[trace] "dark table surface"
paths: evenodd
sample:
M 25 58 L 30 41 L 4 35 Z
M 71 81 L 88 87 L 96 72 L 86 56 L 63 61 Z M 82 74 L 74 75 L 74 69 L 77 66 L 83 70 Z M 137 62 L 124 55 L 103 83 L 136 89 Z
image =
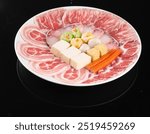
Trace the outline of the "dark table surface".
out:
M 150 98 L 148 93 L 149 85 L 147 81 L 149 72 L 149 65 L 148 67 L 149 57 L 148 53 L 149 51 L 149 45 L 147 37 L 148 37 L 147 32 L 148 28 L 146 26 L 146 4 L 144 1 L 140 1 L 123 0 L 125 1 L 117 0 L 81 0 L 83 1 L 75 0 L 37 0 L 39 1 L 31 0 L 11 0 L 13 1 L 5 0 L 0 0 L 0 42 L 1 78 L 1 93 L 2 97 L 0 115 L 3 116 L 150 116 Z M 134 82 L 128 91 L 117 99 L 113 101 L 103 105 L 99 105 L 86 107 L 72 107 L 54 104 L 44 100 L 34 95 L 29 91 L 30 87 L 27 88 L 21 81 L 18 73 L 18 69 L 19 65 L 28 75 L 29 72 L 21 65 L 17 59 L 14 49 L 14 41 L 16 33 L 23 23 L 33 16 L 41 12 L 52 8 L 64 6 L 69 6 L 71 5 L 90 6 L 100 8 L 105 10 L 110 11 L 120 16 L 125 19 L 132 24 L 139 34 L 142 41 L 142 53 L 140 58 L 133 70 L 137 72 L 132 74 L 137 76 L 134 80 Z M 54 86 L 51 82 L 49 88 L 57 88 L 57 86 Z M 29 73 L 28 78 L 31 75 L 31 81 L 35 76 Z M 65 88 L 62 85 L 61 88 Z

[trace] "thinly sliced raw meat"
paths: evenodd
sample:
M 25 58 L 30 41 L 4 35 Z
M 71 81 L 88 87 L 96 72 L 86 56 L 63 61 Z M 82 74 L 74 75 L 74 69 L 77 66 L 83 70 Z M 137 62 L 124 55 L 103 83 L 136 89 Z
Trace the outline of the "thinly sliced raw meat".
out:
M 99 73 L 98 81 L 99 80 L 106 80 L 112 77 L 114 77 L 112 76 L 116 74 L 117 73 L 113 71 L 109 71 L 104 73 Z
M 98 79 L 99 81 L 98 74 L 96 74 L 89 72 L 88 79 L 82 82 L 84 84 L 86 84 L 95 83 Z
M 131 41 L 126 43 L 125 43 L 123 47 L 126 49 L 133 47 L 135 47 L 139 45 L 139 42 L 137 41 Z
M 104 81 L 105 81 L 111 78 L 115 75 L 116 75 L 116 72 L 115 71 L 101 70 L 101 72 L 100 70 L 98 74 L 93 74 L 90 76 L 89 77 L 86 81 L 82 82 L 86 84 L 90 84 L 93 83 L 91 84 L 98 83 Z
M 114 77 L 120 74 L 126 70 L 125 68 L 121 68 L 115 67 L 117 68 L 111 68 L 110 71 L 115 73 L 116 74 L 112 77 Z
M 62 17 L 62 21 L 64 25 L 65 26 L 69 24 L 78 23 L 80 23 L 81 13 L 80 15 L 81 11 L 80 8 L 78 11 L 73 9 L 74 10 L 67 10 L 64 14 L 63 19 Z M 78 14 L 78 15 L 77 16 L 77 14 Z
M 91 84 L 92 82 L 92 84 L 96 83 L 97 80 L 99 80 L 98 76 L 95 76 L 95 77 L 87 79 L 88 80 L 81 82 L 84 84 Z
M 67 69 L 65 68 L 68 68 L 68 65 L 62 62 L 59 58 L 54 57 L 50 59 L 49 60 L 36 62 L 31 62 L 30 65 L 31 69 L 37 73 L 47 76 L 50 76 L 55 75 L 59 73 L 63 72 Z
M 89 73 L 89 71 L 85 69 L 84 68 L 79 70 L 75 70 L 74 68 L 70 67 L 68 69 L 63 72 L 59 74 L 54 76 L 55 79 L 60 81 L 64 83 L 73 84 L 77 84 L 81 83 L 86 80 L 87 80 Z
M 51 29 L 55 30 L 63 27 L 62 18 L 64 14 L 64 9 L 62 8 L 59 9 L 50 11 L 44 13 L 40 15 L 35 18 L 35 22 L 37 23 L 40 28 L 41 29 L 45 29 L 49 30 Z
M 105 12 L 101 12 L 98 17 L 97 20 L 94 25 L 95 27 L 104 29 L 104 31 L 108 33 L 119 42 L 122 43 L 124 43 L 128 41 L 136 40 L 138 38 L 136 34 L 135 33 L 134 29 L 130 26 L 129 25 L 128 23 L 119 17 L 110 13 Z
M 130 41 L 121 46 L 121 47 L 124 51 L 121 56 L 122 60 L 130 60 L 134 61 L 134 58 L 135 60 L 138 56 L 139 48 L 140 46 L 139 45 L 140 43 L 136 40 L 134 41 Z
M 116 22 L 120 22 L 121 23 L 117 25 L 115 29 L 116 29 L 116 30 L 109 32 L 112 37 L 115 38 L 118 42 L 123 44 L 127 42 L 138 40 L 138 38 L 136 34 L 135 33 L 134 29 L 127 24 L 127 22 L 123 21 L 123 22 L 119 20 Z
M 61 9 L 53 10 L 48 12 L 49 21 L 51 22 L 53 28 L 52 29 L 56 30 L 63 27 L 62 17 L 63 17 L 65 10 L 63 8 L 59 8 Z
M 53 57 L 54 57 L 53 54 L 50 53 L 50 49 L 48 47 L 46 48 L 42 48 L 32 45 L 28 43 L 20 43 L 22 44 L 18 44 L 17 47 L 17 51 L 24 59 L 32 61 L 41 61 L 49 59 Z
M 138 49 L 138 47 L 136 46 L 134 47 L 132 47 L 123 52 L 122 56 L 125 57 L 129 57 L 133 56 L 137 53 Z
M 46 34 L 44 33 L 38 28 L 34 26 L 24 26 L 21 30 L 21 36 L 24 41 L 33 45 L 43 47 L 47 47 L 46 40 Z
M 132 56 L 125 53 L 126 54 L 122 54 L 121 56 L 122 60 L 127 60 L 134 61 L 136 58 L 137 60 L 138 54 L 136 53 L 133 55 Z
M 47 29 L 48 30 L 53 29 L 51 21 L 49 19 L 49 15 L 47 11 L 46 13 L 44 13 L 35 17 L 35 21 L 41 30 L 42 29 Z
M 112 26 L 113 28 L 115 24 L 116 26 L 116 22 L 117 22 L 113 15 L 104 11 L 101 11 L 96 19 L 95 23 L 94 24 L 95 27 L 104 29 L 105 30 L 110 28 Z
M 83 9 L 83 16 L 81 16 L 81 23 L 85 25 L 93 25 L 99 16 L 100 12 L 96 10 L 90 9 L 91 10 L 87 9 Z
M 87 25 L 91 25 L 95 23 L 97 16 L 98 18 L 99 12 L 96 10 L 89 9 L 83 8 L 82 9 L 78 9 L 68 10 L 64 13 L 63 20 L 64 25 L 76 23 Z
M 124 60 L 122 61 L 116 65 L 113 66 L 114 69 L 122 69 L 122 70 L 127 68 L 129 65 L 129 63 L 130 65 L 132 61 L 130 60 Z

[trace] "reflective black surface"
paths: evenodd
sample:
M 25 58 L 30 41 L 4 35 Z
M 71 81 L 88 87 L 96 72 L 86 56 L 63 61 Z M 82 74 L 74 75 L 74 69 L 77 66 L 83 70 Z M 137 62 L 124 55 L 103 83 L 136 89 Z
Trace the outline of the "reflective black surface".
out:
M 137 78 L 138 71 L 138 67 L 133 68 L 132 70 L 122 77 L 118 79 L 108 83 L 95 86 L 87 87 L 80 87 L 64 86 L 48 82 L 42 79 L 37 77 L 32 74 L 18 61 L 17 62 L 17 72 L 19 79 L 24 87 L 33 95 L 45 101 L 51 103 L 55 103 L 53 104 L 69 107 L 76 108 L 91 107 L 103 105 L 115 100 L 125 94 L 134 84 Z
M 29 0 L 23 1 L 15 0 L 11 1 L 7 0 L 0 0 L 0 35 L 1 43 L 0 41 L 1 77 L 1 92 L 2 96 L 0 115 L 3 116 L 150 116 L 150 104 L 149 83 L 146 81 L 149 80 L 149 68 L 148 64 L 149 58 L 149 45 L 146 21 L 147 12 L 145 7 L 146 3 L 144 2 L 124 0 L 125 1 L 115 0 L 71 0 L 63 0 L 63 2 L 59 0 L 51 0 L 37 1 Z M 14 49 L 14 39 L 17 32 L 23 23 L 33 16 L 41 12 L 51 8 L 63 6 L 68 6 L 70 5 L 80 5 L 91 6 L 104 9 L 112 12 L 122 17 L 132 24 L 139 34 L 141 38 L 142 42 L 142 54 L 138 62 L 134 68 L 128 73 L 123 77 L 107 84 L 107 85 L 91 87 L 82 88 L 69 87 L 57 85 L 52 83 L 48 83 L 35 76 L 29 72 L 21 65 L 17 59 Z

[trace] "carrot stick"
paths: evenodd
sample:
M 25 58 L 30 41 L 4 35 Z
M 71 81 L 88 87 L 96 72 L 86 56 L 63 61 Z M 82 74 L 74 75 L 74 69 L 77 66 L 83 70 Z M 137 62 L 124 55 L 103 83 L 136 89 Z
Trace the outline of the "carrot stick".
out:
M 100 58 L 87 65 L 86 68 L 89 70 L 97 64 L 101 63 L 102 62 L 112 54 L 115 52 L 115 49 L 111 49 L 111 50 Z
M 107 58 L 101 62 L 92 67 L 90 70 L 91 71 L 94 73 L 96 73 L 100 70 L 104 68 L 108 65 L 120 55 L 122 51 L 120 49 L 116 49 L 116 51 L 111 55 Z

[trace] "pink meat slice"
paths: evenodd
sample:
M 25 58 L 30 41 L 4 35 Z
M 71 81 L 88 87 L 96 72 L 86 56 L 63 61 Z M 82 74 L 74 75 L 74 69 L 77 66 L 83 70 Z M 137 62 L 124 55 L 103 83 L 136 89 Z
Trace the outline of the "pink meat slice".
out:
M 74 10 L 67 10 L 64 15 L 63 17 L 63 21 L 62 19 L 64 26 L 65 26 L 69 24 L 78 23 L 80 22 L 81 15 L 79 14 L 82 12 L 72 9 Z M 78 16 L 77 14 L 78 12 Z M 80 9 L 79 8 L 79 10 L 80 10 Z
M 89 72 L 88 79 L 87 79 L 81 83 L 86 84 L 95 83 L 98 79 L 98 75 L 93 73 Z
M 90 25 L 88 24 L 93 25 L 95 23 L 100 13 L 99 11 L 91 9 L 83 9 L 82 13 L 83 11 L 83 16 L 81 18 L 81 23 L 84 25 Z
M 88 79 L 89 71 L 85 69 L 84 68 L 79 70 L 75 70 L 74 68 L 70 67 L 68 68 L 63 72 L 54 76 L 55 79 L 60 81 L 64 83 L 73 84 L 79 84 Z
M 138 49 L 138 47 L 134 47 L 132 48 L 127 49 L 125 53 L 124 54 L 123 52 L 124 58 L 126 54 L 126 57 L 129 57 L 134 55 L 134 53 L 135 55 Z
M 126 43 L 122 46 L 121 46 L 124 50 L 124 52 L 121 56 L 122 59 L 125 60 L 130 60 L 134 61 L 134 59 L 136 59 L 138 55 L 138 51 L 140 46 L 138 45 L 140 45 L 139 41 L 135 40 L 134 41 L 130 41 Z
M 40 29 L 53 29 L 51 22 L 49 19 L 49 16 L 47 12 L 45 13 L 44 13 L 40 15 L 39 15 L 35 18 L 35 22 L 36 22 Z
M 91 9 L 81 8 L 83 9 L 77 9 L 67 10 L 64 15 L 63 20 L 64 25 L 70 24 L 77 23 L 85 25 L 89 25 L 89 24 L 91 25 L 95 23 L 97 16 L 98 18 L 99 13 L 96 9 L 96 11 Z
M 126 23 L 128 22 L 125 22 L 121 23 L 122 24 L 116 26 L 116 29 L 118 30 L 115 30 L 111 32 L 110 31 L 111 36 L 115 38 L 118 42 L 123 43 L 130 42 L 131 41 L 138 40 L 138 38 L 136 34 L 135 33 L 135 32 L 132 27 L 131 27 Z M 118 21 L 119 23 L 119 20 Z
M 139 45 L 139 42 L 137 41 L 132 41 L 125 43 L 123 47 L 126 49 L 135 47 Z
M 22 44 L 18 44 L 17 47 L 17 51 L 24 59 L 32 61 L 40 61 L 49 59 L 53 57 L 53 54 L 50 53 L 50 49 L 47 47 L 48 48 L 38 47 L 28 43 L 20 43 Z
M 130 65 L 132 61 L 130 60 L 124 60 L 122 61 L 116 65 L 114 65 L 113 69 L 123 69 L 121 70 L 125 69 L 124 70 L 129 66 L 129 63 Z
M 40 29 L 45 29 L 49 30 L 51 29 L 55 30 L 60 28 L 63 27 L 62 18 L 64 14 L 64 10 L 65 11 L 63 8 L 59 8 L 59 9 L 46 12 L 40 15 L 35 18 L 35 22 L 37 23 Z
M 51 23 L 54 30 L 56 30 L 63 27 L 62 18 L 64 14 L 65 10 L 62 8 L 60 8 L 60 9 L 52 11 L 50 11 L 48 12 L 49 20 Z
M 113 14 L 105 12 L 106 11 L 101 11 L 103 12 L 99 13 L 99 17 L 98 17 L 96 22 L 95 22 L 94 26 L 98 28 L 102 28 L 104 31 L 108 33 L 119 42 L 122 43 L 124 43 L 128 41 L 136 40 L 138 38 L 136 34 L 135 33 L 134 29 L 130 26 L 129 25 L 128 23 L 119 17 Z
M 116 32 L 114 33 L 118 32 L 118 28 L 119 28 L 121 24 L 122 26 L 123 20 L 121 18 L 111 13 L 103 11 L 101 11 L 96 19 L 96 23 L 95 21 L 94 25 L 96 28 L 100 28 L 104 30 L 105 32 L 111 35 L 113 31 L 114 32 Z
M 110 31 L 115 30 L 114 27 L 118 24 L 117 19 L 113 14 L 105 12 L 106 11 L 102 11 L 98 14 L 98 18 L 97 16 L 95 23 L 94 24 L 95 27 L 100 28 L 101 28 L 106 31 Z
M 41 31 L 38 27 L 34 26 L 24 26 L 21 30 L 20 32 L 22 39 L 26 42 L 36 46 L 43 47 L 47 47 L 46 40 L 46 34 Z
M 117 74 L 117 72 L 110 70 L 112 71 L 101 70 L 101 72 L 100 70 L 98 74 L 93 74 L 89 75 L 89 77 L 86 81 L 82 82 L 85 84 L 89 84 L 93 83 L 91 84 L 95 83 L 102 82 L 107 80 Z
M 138 45 L 134 45 L 133 43 L 133 46 L 128 48 L 125 48 L 124 51 L 121 56 L 123 60 L 124 59 L 128 59 L 127 58 L 133 59 L 132 60 L 137 57 L 138 53 L 139 47 Z M 125 46 L 123 47 L 128 47 L 129 44 L 128 44 Z M 134 57 L 135 58 L 133 58 L 133 57 Z
M 125 53 L 121 55 L 121 59 L 124 60 L 128 60 L 134 62 L 135 59 L 137 59 L 138 55 L 136 52 L 133 56 L 132 54 L 132 56 Z
M 48 60 L 44 61 L 31 62 L 30 65 L 31 69 L 37 73 L 47 76 L 50 76 L 55 75 L 62 72 L 67 68 L 68 68 L 68 65 L 62 62 L 59 58 L 55 57 L 52 58 Z
M 116 74 L 116 72 L 111 70 L 111 71 L 103 73 L 99 73 L 98 80 L 106 80 L 112 77 Z

